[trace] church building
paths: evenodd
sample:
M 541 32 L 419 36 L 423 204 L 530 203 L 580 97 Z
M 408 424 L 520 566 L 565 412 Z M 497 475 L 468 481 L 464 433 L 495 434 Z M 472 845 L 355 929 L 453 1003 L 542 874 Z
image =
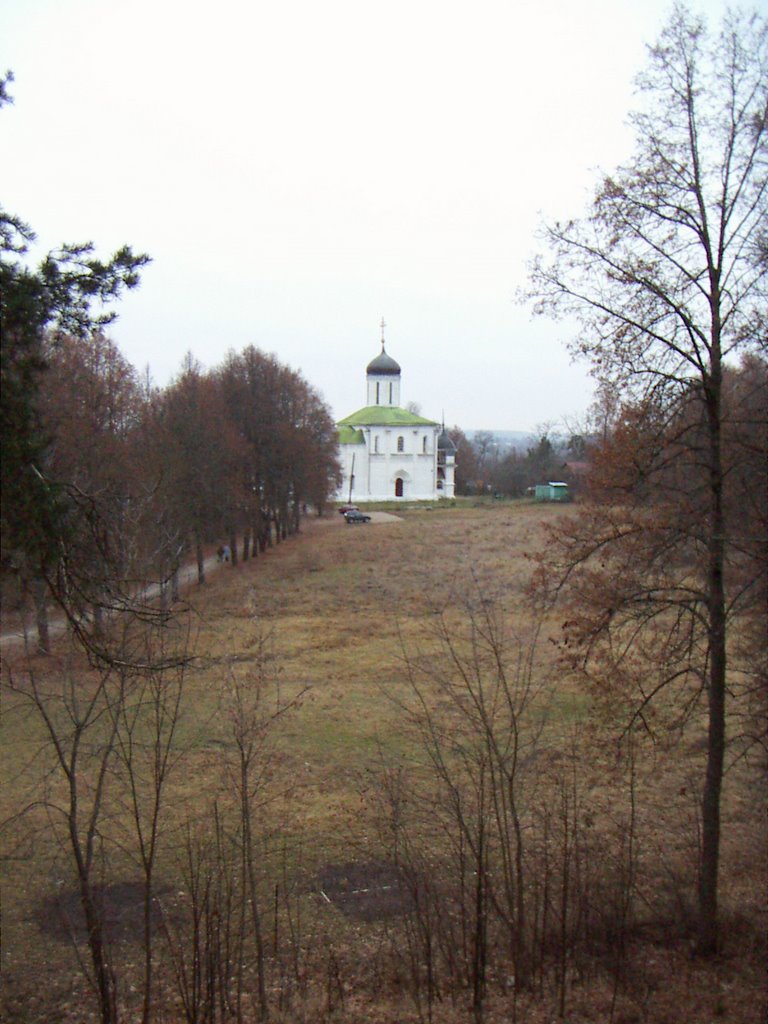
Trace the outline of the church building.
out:
M 366 367 L 367 405 L 338 422 L 338 438 L 343 480 L 336 500 L 354 503 L 400 499 L 415 501 L 454 497 L 455 446 L 439 423 L 414 414 L 401 407 L 401 367 L 385 350 L 382 321 L 381 352 Z

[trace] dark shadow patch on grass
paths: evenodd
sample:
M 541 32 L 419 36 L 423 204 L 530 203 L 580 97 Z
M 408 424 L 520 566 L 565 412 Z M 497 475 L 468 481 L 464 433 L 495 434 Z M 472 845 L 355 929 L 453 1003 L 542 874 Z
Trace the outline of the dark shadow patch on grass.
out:
M 404 885 L 397 869 L 394 865 L 378 861 L 368 861 L 326 865 L 320 873 L 318 885 L 321 898 L 327 903 L 342 912 L 345 916 L 365 921 L 374 921 L 408 913 L 412 908 L 412 897 Z
M 144 887 L 140 881 L 126 881 L 95 887 L 95 900 L 103 921 L 106 939 L 110 942 L 138 941 L 143 936 L 144 922 Z M 46 897 L 39 905 L 34 915 L 39 929 L 45 934 L 59 941 L 83 940 L 87 937 L 79 890 L 71 887 Z M 153 901 L 152 912 L 153 926 L 157 929 L 161 920 L 160 898 L 165 894 L 159 891 Z

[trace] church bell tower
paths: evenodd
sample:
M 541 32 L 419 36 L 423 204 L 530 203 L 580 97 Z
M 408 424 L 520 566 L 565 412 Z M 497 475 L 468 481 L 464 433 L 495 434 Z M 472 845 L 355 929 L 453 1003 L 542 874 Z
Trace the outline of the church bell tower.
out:
M 398 363 L 386 353 L 384 333 L 385 323 L 382 318 L 381 325 L 381 353 L 369 363 L 366 370 L 367 388 L 367 407 L 376 406 L 399 407 L 400 398 L 401 369 Z

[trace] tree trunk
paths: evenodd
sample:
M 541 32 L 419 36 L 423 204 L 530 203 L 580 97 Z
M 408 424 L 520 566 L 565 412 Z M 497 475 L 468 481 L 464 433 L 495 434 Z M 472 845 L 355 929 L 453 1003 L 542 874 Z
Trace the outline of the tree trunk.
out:
M 474 933 L 474 940 L 472 970 L 472 982 L 473 994 L 472 1001 L 475 1024 L 481 1024 L 484 1018 L 487 962 L 487 919 L 486 876 L 487 862 L 486 857 L 484 809 L 481 804 L 478 826 L 478 834 L 477 869 L 475 882 Z
M 723 482 L 721 440 L 721 370 L 719 358 L 719 331 L 714 328 L 712 377 L 707 405 L 710 446 L 710 481 L 711 515 L 707 584 L 710 656 L 708 695 L 708 732 L 706 773 L 702 797 L 702 842 L 699 884 L 699 926 L 696 951 L 703 955 L 715 953 L 718 943 L 718 884 L 720 833 L 720 808 L 725 746 L 726 643 L 726 609 L 724 579 L 725 548 L 724 539 Z
M 82 847 L 77 818 L 77 790 L 75 781 L 70 778 L 70 799 L 69 828 L 71 846 L 75 861 L 80 890 L 80 901 L 86 929 L 88 947 L 94 974 L 93 978 L 97 995 L 101 1024 L 117 1024 L 118 1018 L 116 995 L 116 979 L 110 963 L 103 925 L 103 919 L 95 900 L 90 869 L 90 859 Z M 92 831 L 87 837 L 86 841 L 89 845 L 93 836 Z
M 699 884 L 699 932 L 697 940 L 697 951 L 704 956 L 716 952 L 718 939 L 718 902 L 717 898 L 720 836 L 720 806 L 725 746 L 725 686 L 726 664 L 723 605 L 712 594 L 713 604 L 710 614 L 711 640 L 712 644 L 708 699 L 709 716 L 706 772 L 702 800 L 702 842 Z
M 288 505 L 286 501 L 281 506 L 279 522 L 280 531 L 282 540 L 286 540 L 289 534 L 290 520 Z
M 98 998 L 101 1024 L 117 1024 L 118 1018 L 115 978 L 108 961 L 101 919 L 93 900 L 92 890 L 89 881 L 81 877 L 81 902 L 85 920 Z
M 258 517 L 253 520 L 251 527 L 251 536 L 252 540 L 251 549 L 251 556 L 254 558 L 258 558 L 261 546 L 260 543 L 260 518 Z
M 244 875 L 247 880 L 256 952 L 257 982 L 261 1021 L 267 1021 L 269 1014 L 268 1002 L 266 990 L 265 955 L 256 879 L 252 829 L 252 809 L 250 797 L 251 785 L 250 766 L 241 754 L 241 810 L 243 834 L 243 843 Z
M 237 554 L 237 549 L 236 532 L 232 530 L 229 536 L 229 545 L 231 553 L 231 563 L 233 567 L 237 564 L 238 557 Z
M 144 985 L 142 1015 L 142 1024 L 150 1024 L 152 1016 L 153 1002 L 153 953 L 152 930 L 152 910 L 153 896 L 151 875 L 146 880 L 143 905 L 144 957 Z

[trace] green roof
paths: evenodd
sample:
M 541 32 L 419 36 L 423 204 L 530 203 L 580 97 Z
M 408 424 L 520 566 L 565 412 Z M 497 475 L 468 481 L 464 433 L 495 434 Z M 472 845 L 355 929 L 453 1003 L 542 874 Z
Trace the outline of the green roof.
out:
M 338 422 L 338 428 L 369 426 L 436 426 L 437 422 L 416 415 L 404 409 L 390 406 L 369 406 L 361 409 Z
M 353 445 L 360 444 L 364 444 L 365 440 L 363 431 L 350 426 L 341 426 L 338 431 L 338 444 L 349 444 Z

